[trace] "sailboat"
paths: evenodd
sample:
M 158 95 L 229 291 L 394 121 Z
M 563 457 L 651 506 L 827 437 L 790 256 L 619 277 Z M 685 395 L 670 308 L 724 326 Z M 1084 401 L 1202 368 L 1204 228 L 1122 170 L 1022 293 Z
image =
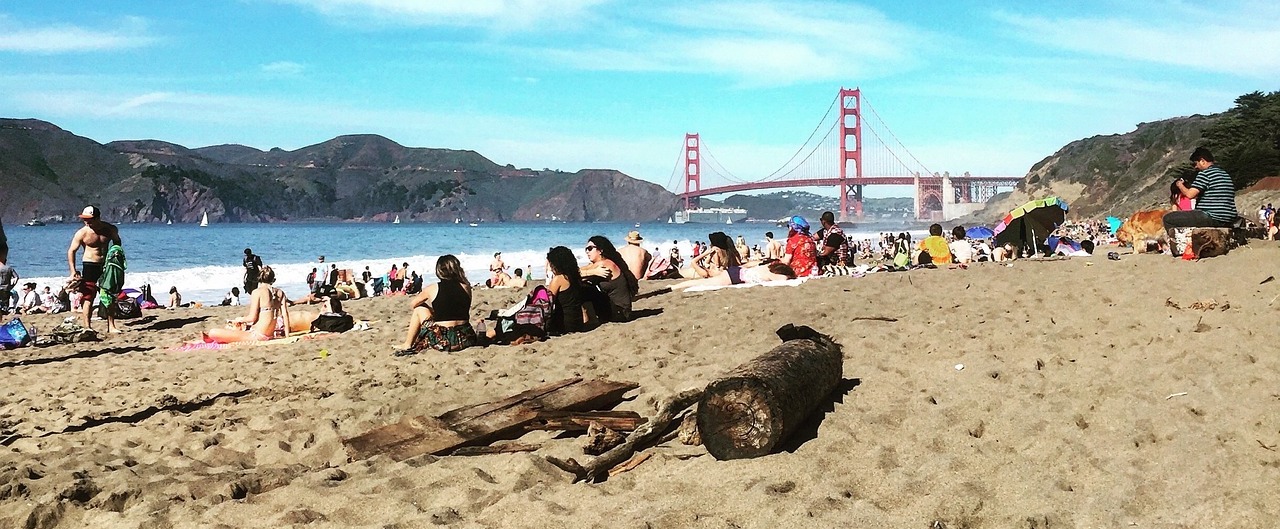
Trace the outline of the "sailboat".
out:
M 202 219 L 199 225 L 202 227 L 207 227 L 209 223 L 208 221 L 208 217 L 207 212 L 205 212 L 202 217 Z
M 400 224 L 401 222 L 400 217 L 398 214 L 393 221 L 393 224 Z

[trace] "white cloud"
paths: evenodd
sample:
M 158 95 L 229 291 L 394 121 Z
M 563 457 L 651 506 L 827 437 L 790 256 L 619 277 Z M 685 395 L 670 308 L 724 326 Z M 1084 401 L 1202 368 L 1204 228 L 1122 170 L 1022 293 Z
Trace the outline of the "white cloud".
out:
M 261 65 L 260 69 L 265 74 L 277 76 L 293 76 L 300 75 L 306 69 L 303 65 L 295 62 L 287 61 L 277 61 Z
M 148 46 L 156 42 L 156 38 L 148 35 L 148 25 L 144 19 L 133 17 L 126 18 L 114 28 L 100 29 L 89 28 L 73 25 L 26 26 L 7 17 L 0 17 L 0 51 L 39 54 L 53 54 L 121 50 Z
M 1249 77 L 1274 76 L 1280 65 L 1280 19 L 1275 18 L 1275 10 L 1259 12 L 1242 10 L 1238 12 L 1203 13 L 1199 15 L 1184 13 L 1179 19 L 1145 20 L 1126 18 L 1052 18 L 1004 13 L 995 13 L 995 19 L 1008 25 L 1015 35 L 1023 40 L 1058 49 L 1120 59 L 1192 68 L 1200 71 L 1224 73 Z M 1220 24 L 1217 20 L 1230 20 L 1230 25 Z
M 683 72 L 728 76 L 749 85 L 785 85 L 803 82 L 884 77 L 916 66 L 918 52 L 929 45 L 932 36 L 926 31 L 890 21 L 879 12 L 860 6 L 819 2 L 753 3 L 717 3 L 644 10 L 636 14 L 655 29 L 643 30 L 616 19 L 597 43 L 538 50 L 539 54 L 579 69 L 615 71 Z
M 312 9 L 339 22 L 356 19 L 392 25 L 445 26 L 511 28 L 528 28 L 565 19 L 573 19 L 604 0 L 276 0 Z

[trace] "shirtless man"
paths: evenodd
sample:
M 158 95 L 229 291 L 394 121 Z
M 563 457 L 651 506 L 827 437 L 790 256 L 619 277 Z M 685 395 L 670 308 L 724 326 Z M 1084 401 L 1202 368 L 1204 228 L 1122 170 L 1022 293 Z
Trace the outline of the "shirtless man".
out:
M 67 253 L 68 266 L 72 278 L 79 278 L 81 282 L 80 291 L 84 298 L 81 308 L 84 328 L 91 328 L 91 310 L 97 295 L 97 283 L 102 274 L 107 251 L 111 243 L 122 244 L 116 226 L 100 220 L 100 210 L 94 206 L 87 206 L 80 215 L 85 227 L 80 228 L 73 237 Z M 111 307 L 107 307 L 107 330 L 111 333 L 118 333 Z M 77 253 L 83 247 L 83 256 L 82 271 L 77 272 L 75 262 Z
M 648 251 L 641 247 L 642 239 L 640 232 L 636 230 L 632 230 L 626 237 L 627 245 L 618 249 L 632 274 L 638 279 L 645 279 L 652 256 Z
M 766 232 L 765 235 L 767 243 L 764 253 L 764 259 L 767 261 L 782 259 L 784 247 L 781 241 L 775 240 L 772 232 Z

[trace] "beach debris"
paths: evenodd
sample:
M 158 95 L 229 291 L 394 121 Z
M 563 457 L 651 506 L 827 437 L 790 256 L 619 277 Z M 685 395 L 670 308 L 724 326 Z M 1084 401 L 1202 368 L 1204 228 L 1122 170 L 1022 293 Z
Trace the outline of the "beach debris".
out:
M 1275 280 L 1275 276 L 1269 276 L 1262 281 L 1258 284 L 1265 284 L 1267 283 Z
M 652 452 L 643 452 L 635 455 L 625 462 L 609 470 L 608 475 L 611 477 L 631 470 L 652 457 Z
M 611 430 L 627 432 L 633 431 L 647 420 L 634 411 L 586 411 L 540 410 L 536 419 L 525 427 L 528 430 L 557 430 L 571 432 L 589 432 L 592 426 L 600 426 Z
M 899 320 L 897 318 L 881 316 L 858 316 L 851 319 L 850 321 L 877 321 L 892 322 L 896 322 Z
M 523 452 L 531 452 L 540 449 L 542 445 L 526 443 L 511 442 L 499 444 L 480 446 L 466 446 L 455 449 L 450 455 L 457 456 L 468 456 Z
M 1188 392 L 1181 392 L 1177 393 L 1174 393 L 1167 396 L 1166 399 L 1167 400 L 1171 399 L 1175 397 L 1185 396 L 1188 395 Z
M 1196 301 L 1191 304 L 1190 308 L 1197 310 L 1206 311 L 1212 310 L 1218 307 L 1218 303 L 1213 298 L 1203 301 Z
M 784 343 L 741 365 L 708 385 L 698 405 L 697 422 L 702 442 L 712 456 L 720 460 L 759 457 L 770 453 L 795 432 L 808 417 L 827 401 L 842 379 L 843 357 L 841 347 L 830 337 L 807 327 L 788 324 L 776 331 Z
M 697 428 L 697 419 L 695 414 L 686 414 L 677 430 L 677 438 L 682 444 L 693 446 L 702 444 L 702 440 Z
M 635 383 L 575 377 L 543 385 L 501 400 L 458 408 L 435 417 L 423 416 L 410 417 L 396 423 L 380 427 L 342 441 L 350 458 L 359 459 L 385 454 L 398 461 L 426 454 L 444 455 L 462 446 L 487 444 L 496 440 L 519 436 L 545 411 L 568 410 L 595 410 L 611 407 L 621 401 L 624 394 L 639 386 Z
M 691 388 L 683 391 L 667 399 L 659 406 L 657 414 L 632 432 L 622 444 L 593 459 L 584 466 L 572 458 L 564 460 L 547 455 L 546 460 L 556 466 L 574 475 L 574 483 L 584 481 L 593 483 L 607 477 L 609 470 L 631 457 L 640 445 L 646 445 L 651 441 L 660 437 L 674 419 L 684 410 L 696 403 L 703 395 L 703 388 Z
M 1276 451 L 1277 445 L 1267 445 L 1260 440 L 1256 439 L 1254 440 L 1263 448 L 1270 451 Z
M 955 371 L 962 371 L 965 367 L 964 363 L 959 363 L 954 366 Z
M 590 455 L 600 455 L 621 444 L 625 441 L 625 436 L 614 430 L 593 422 L 588 428 L 586 438 L 587 441 L 583 448 L 584 453 Z

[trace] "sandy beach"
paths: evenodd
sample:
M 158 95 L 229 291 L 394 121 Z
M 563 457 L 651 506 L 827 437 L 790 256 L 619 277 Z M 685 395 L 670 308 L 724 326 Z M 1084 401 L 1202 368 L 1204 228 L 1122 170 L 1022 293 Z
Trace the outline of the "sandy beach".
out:
M 390 353 L 403 332 L 406 298 L 352 300 L 345 308 L 372 329 L 287 343 L 212 351 L 174 351 L 173 347 L 242 312 L 241 306 L 147 312 L 152 318 L 102 342 L 4 351 L 0 363 L 0 527 L 524 527 L 723 528 L 727 527 L 1082 528 L 1273 527 L 1280 518 L 1280 359 L 1275 350 L 1280 298 L 1279 243 L 1256 241 L 1225 256 L 1193 262 L 1123 252 L 1119 261 L 1105 259 L 1106 246 L 1092 259 L 1034 261 L 812 280 L 798 286 L 662 294 L 639 301 L 640 319 L 546 342 L 393 358 Z M 844 388 L 810 434 L 779 453 L 750 460 L 716 461 L 702 447 L 663 442 L 639 467 L 598 484 L 571 483 L 571 476 L 547 462 L 546 456 L 584 460 L 581 437 L 533 431 L 518 439 L 542 447 L 527 453 L 350 461 L 340 440 L 413 415 L 431 415 L 504 397 L 572 375 L 639 383 L 619 409 L 653 415 L 655 403 L 679 390 L 702 385 L 779 343 L 773 332 L 786 323 L 803 324 L 833 336 L 844 347 Z M 473 316 L 510 305 L 522 292 L 478 290 Z M 27 323 L 49 329 L 65 315 L 23 317 Z

